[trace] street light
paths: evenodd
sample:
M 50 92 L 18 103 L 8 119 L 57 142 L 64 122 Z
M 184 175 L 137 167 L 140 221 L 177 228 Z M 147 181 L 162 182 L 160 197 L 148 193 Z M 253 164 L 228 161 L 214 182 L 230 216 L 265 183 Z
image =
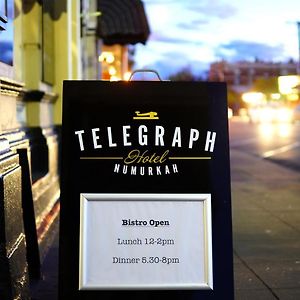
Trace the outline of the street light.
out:
M 285 23 L 297 25 L 298 35 L 298 59 L 297 70 L 297 74 L 300 74 L 300 22 L 298 21 L 288 21 Z
M 266 97 L 265 94 L 264 94 L 260 92 L 247 92 L 242 94 L 242 100 L 246 103 L 252 105 L 257 105 L 261 104 L 265 101 Z
M 298 94 L 298 90 L 297 88 L 300 84 L 300 76 L 298 75 L 288 75 L 284 76 L 279 76 L 278 79 L 278 84 L 280 93 L 284 95 Z
M 300 74 L 300 22 L 297 22 L 298 34 L 298 56 L 299 54 L 298 59 L 297 74 Z
M 105 62 L 104 61 L 108 63 L 108 64 L 112 64 L 115 60 L 115 58 L 112 52 L 105 51 L 103 52 L 102 52 L 98 59 L 100 63 L 101 62 Z

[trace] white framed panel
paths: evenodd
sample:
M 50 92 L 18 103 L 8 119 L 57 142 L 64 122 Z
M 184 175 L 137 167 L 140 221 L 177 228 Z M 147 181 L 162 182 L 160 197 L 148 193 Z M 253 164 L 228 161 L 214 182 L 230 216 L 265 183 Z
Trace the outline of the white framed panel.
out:
M 212 256 L 211 207 L 211 194 L 96 194 L 82 193 L 80 201 L 80 239 L 79 290 L 149 289 L 213 289 Z

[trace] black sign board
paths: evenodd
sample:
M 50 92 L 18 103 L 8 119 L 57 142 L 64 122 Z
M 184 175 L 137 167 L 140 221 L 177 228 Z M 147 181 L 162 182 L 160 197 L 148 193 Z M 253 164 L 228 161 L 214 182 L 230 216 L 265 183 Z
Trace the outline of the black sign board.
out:
M 152 299 L 163 296 L 179 299 L 233 299 L 231 208 L 226 87 L 224 83 L 135 81 L 129 82 L 80 81 L 65 81 L 63 94 L 62 166 L 60 232 L 60 299 L 108 299 L 119 296 L 125 299 Z

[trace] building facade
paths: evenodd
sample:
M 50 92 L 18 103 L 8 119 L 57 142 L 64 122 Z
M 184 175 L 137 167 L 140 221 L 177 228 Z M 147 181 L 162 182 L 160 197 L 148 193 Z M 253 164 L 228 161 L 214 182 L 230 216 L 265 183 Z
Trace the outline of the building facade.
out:
M 115 70 L 109 70 L 121 79 L 128 70 L 127 63 L 127 44 L 141 42 L 148 37 L 149 32 L 143 28 L 145 34 L 141 37 L 125 34 L 124 25 L 112 31 L 113 19 L 107 17 L 106 9 L 118 12 L 120 8 L 109 6 L 109 1 L 103 1 L 108 7 L 100 7 L 100 2 L 93 0 L 76 1 L 72 0 L 0 0 L 0 296 L 0 300 L 23 299 L 30 299 L 29 281 L 41 278 L 40 267 L 49 246 L 58 228 L 59 204 L 60 133 L 62 117 L 62 89 L 64 80 L 89 79 L 101 79 L 108 70 L 99 59 L 103 51 L 121 53 L 120 59 L 115 55 Z M 132 5 L 142 5 L 139 1 L 125 0 L 127 10 L 132 9 Z M 107 32 L 102 30 L 106 23 Z M 114 47 L 108 49 L 102 47 Z M 116 63 L 120 60 L 121 64 Z
M 233 89 L 237 92 L 244 92 L 250 89 L 256 79 L 260 79 L 262 78 L 267 79 L 273 77 L 277 77 L 283 75 L 297 74 L 297 63 L 292 61 L 287 63 L 277 63 L 258 61 L 251 62 L 245 61 L 231 63 L 224 61 L 216 62 L 210 65 L 209 76 L 209 81 L 224 81 Z
M 0 279 L 0 299 L 30 299 L 29 280 L 41 279 L 40 266 L 58 227 L 59 203 L 59 142 L 62 106 L 62 85 L 64 79 L 77 79 L 81 77 L 80 36 L 80 1 L 42 1 L 0 0 L 0 7 L 0 125 Z

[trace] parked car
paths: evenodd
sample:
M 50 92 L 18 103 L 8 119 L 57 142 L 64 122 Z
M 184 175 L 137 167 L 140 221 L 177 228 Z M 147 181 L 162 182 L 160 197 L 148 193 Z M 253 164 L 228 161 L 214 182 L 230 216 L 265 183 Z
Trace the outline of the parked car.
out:
M 228 119 L 231 119 L 233 116 L 233 110 L 232 109 L 228 107 Z
M 292 118 L 293 122 L 297 122 L 300 121 L 300 105 L 298 105 L 293 109 Z
M 288 107 L 283 105 L 279 105 L 265 104 L 267 105 L 262 105 L 254 107 L 249 108 L 248 110 L 248 114 L 250 122 L 255 123 L 288 123 L 292 122 L 293 118 L 293 111 Z

